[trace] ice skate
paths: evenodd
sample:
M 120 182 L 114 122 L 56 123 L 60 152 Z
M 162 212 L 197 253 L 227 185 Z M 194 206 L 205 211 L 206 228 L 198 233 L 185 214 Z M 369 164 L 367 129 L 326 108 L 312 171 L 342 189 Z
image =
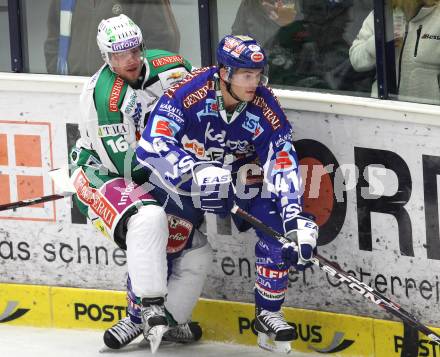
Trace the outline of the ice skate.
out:
M 110 328 L 105 331 L 103 338 L 106 346 L 111 349 L 119 349 L 125 346 L 141 335 L 142 331 L 143 333 L 142 325 L 133 323 L 129 317 L 125 317 Z
M 258 338 L 257 340 L 259 347 L 272 352 L 285 353 L 290 353 L 291 349 L 291 341 L 297 337 L 295 329 L 286 322 L 281 311 L 273 312 L 262 309 L 257 312 L 255 323 L 255 328 L 258 333 Z
M 170 327 L 168 331 L 163 335 L 163 341 L 171 342 L 184 343 L 192 343 L 197 341 L 201 339 L 202 334 L 202 330 L 200 326 L 197 322 L 190 322 L 183 324 L 179 324 L 173 327 Z
M 142 298 L 142 304 L 141 309 L 142 321 L 144 325 L 143 332 L 145 339 L 149 341 L 152 354 L 156 352 L 161 342 L 162 338 L 164 334 L 169 328 L 165 313 L 164 302 L 164 298 Z

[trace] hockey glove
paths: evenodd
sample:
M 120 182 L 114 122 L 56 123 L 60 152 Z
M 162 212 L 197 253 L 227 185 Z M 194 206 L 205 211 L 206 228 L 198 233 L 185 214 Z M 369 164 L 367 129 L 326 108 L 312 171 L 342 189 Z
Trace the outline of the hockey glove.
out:
M 220 166 L 209 165 L 201 167 L 195 173 L 195 181 L 200 192 L 200 208 L 205 211 L 217 214 L 222 217 L 226 217 L 229 213 L 234 203 L 234 194 L 231 175 L 230 171 Z
M 286 237 L 292 240 L 293 242 L 284 244 L 281 251 L 282 257 L 286 264 L 293 266 L 296 269 L 302 271 L 311 266 L 312 264 L 310 260 L 317 251 L 316 247 L 319 227 L 314 221 L 313 215 L 303 212 L 301 212 L 293 218 L 285 222 Z

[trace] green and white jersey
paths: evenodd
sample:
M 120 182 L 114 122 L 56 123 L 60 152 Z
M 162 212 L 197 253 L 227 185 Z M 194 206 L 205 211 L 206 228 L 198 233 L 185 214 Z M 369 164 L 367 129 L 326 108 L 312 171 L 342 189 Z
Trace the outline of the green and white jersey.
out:
M 141 169 L 135 174 L 132 169 L 137 166 L 135 148 L 145 126 L 148 115 L 160 96 L 171 86 L 182 80 L 192 69 L 191 64 L 179 55 L 162 50 L 145 50 L 144 55 L 145 66 L 142 71 L 143 79 L 139 81 L 136 87 L 130 85 L 119 76 L 110 70 L 109 66 L 105 65 L 87 81 L 80 97 L 80 109 L 82 114 L 79 124 L 81 138 L 77 142 L 76 147 L 91 150 L 93 155 L 109 170 L 109 174 L 127 177 L 132 177 L 131 175 L 144 175 Z M 78 162 L 78 165 L 86 164 Z

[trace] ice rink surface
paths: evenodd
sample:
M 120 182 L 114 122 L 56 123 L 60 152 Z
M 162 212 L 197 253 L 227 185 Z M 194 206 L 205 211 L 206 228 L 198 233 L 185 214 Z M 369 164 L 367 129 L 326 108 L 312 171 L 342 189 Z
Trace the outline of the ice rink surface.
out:
M 103 332 L 94 330 L 70 330 L 24 327 L 0 325 L 0 347 L 2 357 L 120 357 L 144 357 L 151 354 L 149 346 L 143 343 L 140 337 L 122 350 L 111 350 L 105 349 L 105 353 L 100 351 L 104 346 L 102 339 Z M 242 357 L 283 356 L 279 354 L 275 354 L 262 350 L 257 347 L 252 347 L 221 343 L 209 342 L 201 342 L 193 345 L 183 345 L 171 344 L 160 347 L 155 356 L 168 357 L 174 356 L 183 357 L 233 357 L 238 356 Z M 298 353 L 293 351 L 287 356 L 294 357 L 316 357 L 320 354 Z

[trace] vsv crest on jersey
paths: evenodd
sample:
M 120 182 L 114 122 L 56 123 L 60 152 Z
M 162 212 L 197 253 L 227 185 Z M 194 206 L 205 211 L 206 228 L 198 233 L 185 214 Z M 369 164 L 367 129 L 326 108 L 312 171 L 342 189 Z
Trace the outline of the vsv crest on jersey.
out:
M 178 125 L 174 122 L 165 117 L 159 115 L 155 115 L 153 119 L 153 123 L 151 136 L 153 137 L 164 136 L 169 138 L 173 138 L 180 129 L 180 126 Z
M 176 253 L 180 251 L 185 247 L 186 243 L 190 236 L 193 227 L 192 223 L 182 218 L 169 214 L 167 215 L 168 221 L 169 234 L 167 248 L 167 253 Z

